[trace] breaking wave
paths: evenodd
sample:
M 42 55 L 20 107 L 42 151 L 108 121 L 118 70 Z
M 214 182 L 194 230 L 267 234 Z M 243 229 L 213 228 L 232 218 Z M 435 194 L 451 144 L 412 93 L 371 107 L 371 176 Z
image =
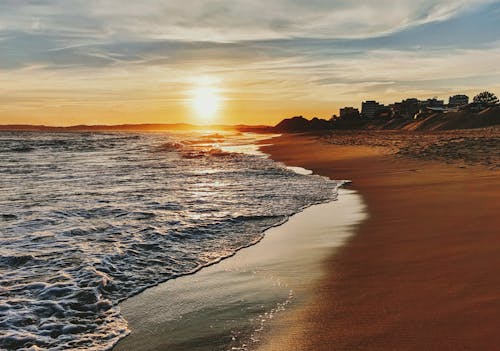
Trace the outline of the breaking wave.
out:
M 0 261 L 0 349 L 13 350 L 100 350 L 109 348 L 128 332 L 127 323 L 119 313 L 118 302 L 160 282 L 197 271 L 259 241 L 266 229 L 281 224 L 293 214 L 310 205 L 331 200 L 336 197 L 336 184 L 322 177 L 297 174 L 262 156 L 228 152 L 223 147 L 242 139 L 240 135 L 232 139 L 218 134 L 195 136 L 160 134 L 84 133 L 43 133 L 9 132 L 0 134 Z

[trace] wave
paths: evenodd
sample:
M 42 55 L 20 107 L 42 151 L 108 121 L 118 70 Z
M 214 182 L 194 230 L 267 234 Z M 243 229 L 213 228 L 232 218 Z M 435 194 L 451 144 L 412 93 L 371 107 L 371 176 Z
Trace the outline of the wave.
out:
M 9 172 L 3 172 L 0 181 L 0 299 L 0 349 L 10 350 L 45 349 L 101 350 L 109 347 L 129 332 L 117 306 L 120 301 L 161 282 L 195 272 L 261 240 L 266 229 L 281 224 L 295 213 L 310 205 L 335 199 L 336 184 L 324 178 L 297 174 L 264 157 L 223 151 L 220 145 L 203 145 L 196 141 L 220 139 L 216 134 L 204 139 L 198 136 L 180 137 L 164 134 L 123 135 L 119 134 L 41 133 L 26 135 L 13 133 L 0 136 L 5 167 Z M 22 155 L 3 146 L 19 145 L 20 141 L 36 150 Z
M 192 159 L 210 157 L 239 157 L 240 153 L 228 152 L 223 150 L 219 148 L 211 146 L 205 146 L 206 140 L 195 140 L 197 141 L 177 142 L 168 142 L 161 144 L 156 150 L 159 152 L 177 152 L 184 158 L 188 159 Z
M 7 256 L 1 256 L 0 254 L 0 267 L 18 267 L 24 265 L 29 262 L 33 263 L 39 261 L 32 255 L 23 255 L 15 256 L 17 255 Z
M 0 153 L 29 153 L 37 151 L 42 151 L 63 152 L 67 151 L 82 152 L 92 152 L 100 149 L 120 146 L 124 143 L 137 141 L 141 137 L 138 135 L 130 134 L 98 133 L 49 133 L 27 132 L 10 132 L 6 133 L 2 133 L 2 138 L 0 138 Z M 42 134 L 42 139 L 38 136 Z

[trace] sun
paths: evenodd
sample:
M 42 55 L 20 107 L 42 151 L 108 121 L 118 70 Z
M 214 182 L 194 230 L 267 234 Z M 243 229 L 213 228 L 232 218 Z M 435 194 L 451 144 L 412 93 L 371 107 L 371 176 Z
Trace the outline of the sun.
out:
M 213 118 L 220 108 L 221 100 L 217 90 L 213 87 L 203 86 L 204 87 L 199 87 L 193 90 L 191 104 L 196 113 L 198 117 L 205 119 L 209 119 Z

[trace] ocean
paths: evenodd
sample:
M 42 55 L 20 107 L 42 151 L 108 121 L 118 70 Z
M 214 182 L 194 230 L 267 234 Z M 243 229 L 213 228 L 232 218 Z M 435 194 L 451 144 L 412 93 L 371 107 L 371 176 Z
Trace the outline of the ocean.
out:
M 164 281 L 191 274 L 261 240 L 266 230 L 286 222 L 289 217 L 309 206 L 330 201 L 336 198 L 338 184 L 326 178 L 294 171 L 256 151 L 255 142 L 259 137 L 250 134 L 201 132 L 177 133 L 67 133 L 1 132 L 0 141 L 0 350 L 107 350 L 129 332 L 127 322 L 120 313 L 118 303 Z

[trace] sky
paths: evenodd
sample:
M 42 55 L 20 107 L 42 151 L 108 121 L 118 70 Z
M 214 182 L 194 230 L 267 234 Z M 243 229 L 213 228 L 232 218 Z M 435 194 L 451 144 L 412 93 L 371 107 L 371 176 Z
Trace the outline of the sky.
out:
M 364 99 L 390 103 L 409 97 L 425 98 L 438 97 L 447 100 L 450 95 L 464 93 L 472 97 L 484 89 L 500 94 L 500 1 L 476 0 L 380 0 L 374 1 L 348 0 L 204 0 L 144 0 L 135 2 L 114 0 L 0 0 L 0 124 L 40 124 L 49 125 L 159 123 L 273 124 L 286 117 L 297 115 L 328 118 L 344 106 L 359 106 Z M 203 114 L 203 107 L 212 112 Z

